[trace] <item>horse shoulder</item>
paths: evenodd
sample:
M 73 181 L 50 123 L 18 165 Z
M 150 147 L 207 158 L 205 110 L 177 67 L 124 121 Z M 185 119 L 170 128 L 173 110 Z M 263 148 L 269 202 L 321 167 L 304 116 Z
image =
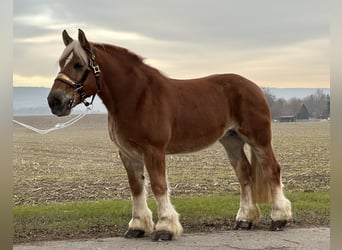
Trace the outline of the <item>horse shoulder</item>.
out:
M 165 90 L 163 87 L 151 85 L 146 85 L 138 91 L 136 91 L 135 95 L 130 97 L 129 105 L 124 106 L 114 115 L 109 114 L 109 118 L 108 122 L 109 126 L 109 134 L 112 141 L 118 146 L 120 150 L 126 150 L 138 152 L 141 154 L 145 149 L 143 148 L 150 146 L 157 146 L 165 149 L 170 137 L 170 111 L 167 104 L 167 95 Z

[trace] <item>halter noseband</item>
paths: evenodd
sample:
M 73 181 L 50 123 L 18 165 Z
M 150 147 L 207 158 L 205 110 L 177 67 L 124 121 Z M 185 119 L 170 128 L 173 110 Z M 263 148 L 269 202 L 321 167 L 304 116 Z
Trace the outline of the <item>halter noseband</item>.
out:
M 92 98 L 90 104 L 86 99 L 86 95 L 83 84 L 86 80 L 90 72 L 93 71 L 95 78 L 98 91 L 100 90 L 99 76 L 101 71 L 99 65 L 96 63 L 95 58 L 95 54 L 92 52 L 90 52 L 91 56 L 90 58 L 88 67 L 84 73 L 80 81 L 75 81 L 73 80 L 65 74 L 61 72 L 58 73 L 56 79 L 54 80 L 59 80 L 75 89 L 80 96 L 81 102 L 82 102 L 87 106 L 91 105 L 93 102 L 96 95 L 97 94 L 92 94 Z M 72 99 L 69 104 L 70 108 L 71 108 L 74 101 L 74 99 Z

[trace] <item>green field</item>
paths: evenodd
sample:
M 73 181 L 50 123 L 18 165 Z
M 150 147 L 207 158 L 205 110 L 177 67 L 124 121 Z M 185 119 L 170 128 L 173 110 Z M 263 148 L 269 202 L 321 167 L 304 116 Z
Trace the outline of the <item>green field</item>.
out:
M 117 149 L 109 139 L 107 128 L 107 119 L 105 115 L 90 115 L 71 127 L 42 136 L 17 126 L 13 129 L 13 192 L 15 231 L 15 240 L 20 241 L 45 238 L 40 236 L 62 238 L 77 236 L 96 235 L 97 230 L 101 235 L 108 228 L 108 233 L 119 234 L 128 223 L 130 212 L 130 195 L 125 171 L 118 157 Z M 297 215 L 292 225 L 329 225 L 330 155 L 330 122 L 304 122 L 302 123 L 273 123 L 273 144 L 277 158 L 282 168 L 282 178 L 285 190 L 294 204 L 294 211 Z M 172 196 L 185 224 L 191 229 L 202 230 L 201 224 L 220 225 L 220 220 L 227 220 L 226 224 L 222 223 L 222 228 L 228 228 L 237 211 L 239 187 L 237 180 L 223 149 L 218 143 L 209 148 L 194 154 L 172 155 L 167 157 L 167 167 Z M 65 217 L 59 215 L 56 223 L 52 217 L 55 205 L 60 203 L 67 205 L 78 204 L 83 207 L 87 204 L 99 204 L 98 213 L 93 221 L 83 229 L 70 234 L 59 232 L 53 230 L 64 223 Z M 225 215 L 221 213 L 211 220 L 201 223 L 195 218 L 185 216 L 201 203 L 206 204 L 204 201 L 182 207 L 183 203 L 193 199 L 208 199 L 208 204 L 216 204 L 209 199 L 227 199 L 225 205 L 233 204 L 225 209 Z M 101 206 L 115 206 L 116 202 L 126 204 L 124 208 L 119 206 L 117 210 L 124 209 L 127 214 L 118 216 L 113 214 L 108 217 L 119 217 L 124 226 L 117 222 L 117 231 L 112 221 L 103 219 Z M 17 119 L 41 128 L 47 128 L 68 118 L 42 117 L 18 117 Z M 51 218 L 50 230 L 42 231 L 51 233 L 39 234 L 46 218 Z M 35 205 L 41 206 L 47 211 L 35 218 Z M 322 212 L 314 212 L 313 206 Z M 83 220 L 87 220 L 87 215 L 82 215 Z M 316 206 L 310 203 L 317 201 Z M 218 230 L 220 226 L 212 226 Z M 93 234 L 89 233 L 93 227 Z M 296 213 L 296 208 L 301 207 Z
M 115 200 L 111 201 L 73 202 L 64 203 L 16 206 L 14 209 L 14 242 L 22 242 L 42 240 L 76 238 L 103 237 L 122 236 L 127 228 L 127 224 L 131 216 L 131 202 L 127 200 Z M 236 212 L 239 206 L 239 195 L 229 195 L 221 196 L 215 195 L 213 196 L 205 196 L 175 197 L 172 201 L 177 210 L 181 215 L 181 220 L 185 233 L 218 231 L 219 230 L 229 230 L 233 228 Z M 294 219 L 288 225 L 288 227 L 302 227 L 329 226 L 329 195 L 326 191 L 316 193 L 289 193 L 288 197 L 292 202 Z M 263 215 L 260 221 L 254 225 L 254 229 L 269 230 L 270 220 L 269 215 L 272 207 L 269 204 L 259 206 Z M 154 214 L 154 220 L 156 223 L 156 208 L 155 203 L 151 198 L 148 203 Z

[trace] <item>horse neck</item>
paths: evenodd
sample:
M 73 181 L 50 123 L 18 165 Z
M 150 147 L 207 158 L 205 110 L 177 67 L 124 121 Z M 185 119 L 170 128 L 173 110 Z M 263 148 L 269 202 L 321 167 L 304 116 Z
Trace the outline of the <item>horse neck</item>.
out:
M 137 56 L 124 49 L 108 45 L 100 45 L 96 46 L 97 51 L 97 60 L 101 70 L 101 79 L 102 83 L 99 95 L 107 109 L 109 113 L 113 115 L 118 113 L 119 110 L 122 113 L 128 112 L 139 104 L 142 97 L 146 97 L 146 92 L 161 92 L 167 79 L 155 69 L 143 63 L 143 61 Z

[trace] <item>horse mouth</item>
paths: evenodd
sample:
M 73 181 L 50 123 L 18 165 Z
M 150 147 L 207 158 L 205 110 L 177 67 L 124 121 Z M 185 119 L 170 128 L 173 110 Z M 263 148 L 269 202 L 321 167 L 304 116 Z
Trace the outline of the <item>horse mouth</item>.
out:
M 51 110 L 52 113 L 57 116 L 60 117 L 69 115 L 71 113 L 71 109 L 65 110 L 58 110 L 55 109 Z
M 53 114 L 60 117 L 69 115 L 73 106 L 74 101 L 73 98 L 69 98 L 64 95 L 62 95 L 58 93 L 50 93 L 47 99 L 48 101 L 49 106 L 52 113 Z
M 69 106 L 62 107 L 58 107 L 54 106 L 56 107 L 50 107 L 50 109 L 52 113 L 53 114 L 60 117 L 69 115 L 71 112 L 71 108 L 67 107 Z

